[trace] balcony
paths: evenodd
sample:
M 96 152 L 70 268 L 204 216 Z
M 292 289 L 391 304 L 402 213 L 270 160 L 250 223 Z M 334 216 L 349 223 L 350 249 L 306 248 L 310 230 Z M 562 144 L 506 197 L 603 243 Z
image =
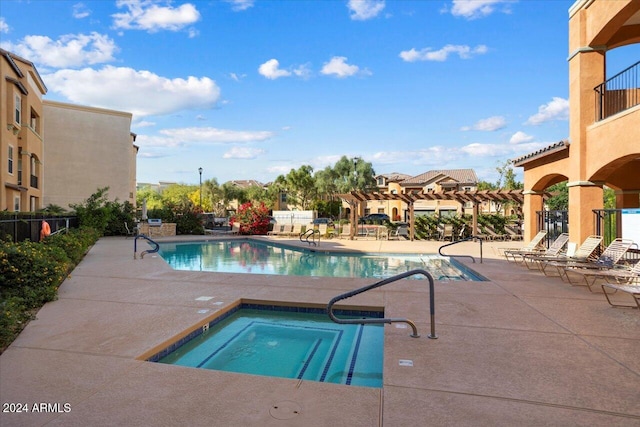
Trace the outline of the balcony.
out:
M 640 104 L 640 61 L 602 83 L 594 88 L 595 93 L 596 111 L 596 121 L 600 121 Z

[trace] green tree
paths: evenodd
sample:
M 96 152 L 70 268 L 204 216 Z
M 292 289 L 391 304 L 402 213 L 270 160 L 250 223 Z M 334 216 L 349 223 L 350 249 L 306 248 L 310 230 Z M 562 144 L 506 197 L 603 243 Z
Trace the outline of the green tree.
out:
M 309 209 L 312 202 L 317 195 L 314 178 L 312 174 L 313 168 L 308 165 L 304 165 L 296 170 L 292 169 L 286 176 L 281 175 L 276 179 L 276 183 L 286 190 L 287 196 L 288 204 L 292 205 L 296 205 L 303 210 Z
M 341 193 L 345 193 L 353 190 L 368 191 L 376 187 L 375 172 L 371 164 L 358 157 L 350 159 L 343 155 L 336 163 L 333 168 L 337 176 L 336 183 L 337 190 Z
M 546 200 L 547 207 L 551 210 L 568 210 L 568 193 L 567 180 L 562 182 L 558 183 L 551 186 L 545 190 L 549 192 L 554 194 L 550 198 Z
M 146 186 L 136 191 L 136 203 L 138 207 L 141 207 L 145 198 L 147 201 L 147 209 L 158 209 L 162 207 L 162 197 L 160 193 L 155 190 L 150 186 Z

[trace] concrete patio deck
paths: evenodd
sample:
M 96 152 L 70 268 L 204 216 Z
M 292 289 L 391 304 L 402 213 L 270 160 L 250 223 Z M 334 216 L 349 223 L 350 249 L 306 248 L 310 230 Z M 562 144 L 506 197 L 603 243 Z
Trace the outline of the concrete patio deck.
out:
M 227 373 L 145 362 L 135 358 L 241 298 L 325 304 L 336 294 L 368 284 L 372 280 L 173 271 L 160 257 L 148 255 L 143 259 L 133 259 L 133 239 L 102 237 L 62 285 L 58 300 L 45 305 L 10 347 L 0 357 L 0 425 L 5 426 L 359 426 L 629 426 L 640 426 L 640 311 L 610 307 L 603 296 L 500 260 L 495 247 L 519 247 L 521 242 L 485 243 L 483 264 L 463 262 L 487 278 L 488 282 L 435 282 L 437 341 L 426 338 L 429 329 L 428 288 L 425 281 L 405 281 L 374 290 L 344 302 L 361 305 L 384 306 L 387 317 L 408 317 L 416 322 L 422 337 L 415 340 L 395 324 L 385 326 L 384 387 L 377 389 Z M 442 242 L 352 241 L 335 239 L 321 242 L 321 249 L 348 248 L 370 252 L 436 253 Z M 448 253 L 478 255 L 478 244 L 467 242 L 449 248 Z M 28 404 L 30 413 L 7 413 L 7 403 Z M 33 404 L 49 403 L 48 412 L 32 413 Z M 413 360 L 413 366 L 401 366 L 399 360 Z M 196 300 L 202 296 L 215 297 L 208 301 Z M 274 239 L 292 244 L 296 240 Z

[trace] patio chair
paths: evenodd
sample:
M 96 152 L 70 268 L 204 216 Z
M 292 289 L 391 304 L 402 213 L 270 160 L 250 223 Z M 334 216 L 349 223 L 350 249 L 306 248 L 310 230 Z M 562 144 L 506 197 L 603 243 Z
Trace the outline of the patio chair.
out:
M 451 224 L 444 224 L 442 232 L 441 232 L 439 240 L 443 241 L 445 240 L 449 240 L 453 241 L 453 225 Z
M 631 268 L 626 267 L 609 269 L 605 270 L 582 269 L 573 271 L 570 273 L 577 275 L 583 276 L 584 280 L 590 291 L 592 291 L 592 286 L 599 280 L 614 281 L 618 284 L 622 284 L 634 281 L 640 281 L 640 262 L 636 262 Z
M 526 254 L 531 254 L 542 253 L 543 249 L 544 238 L 546 237 L 547 231 L 543 230 L 536 234 L 532 240 L 525 246 L 519 249 L 503 248 L 503 253 L 507 261 L 511 262 L 510 256 L 513 262 L 517 262 L 516 257 L 521 257 Z
M 591 291 L 591 286 L 585 276 L 592 273 L 610 271 L 619 268 L 618 262 L 622 259 L 627 251 L 633 246 L 638 246 L 631 240 L 618 238 L 611 242 L 609 245 L 596 261 L 576 262 L 572 262 L 562 267 L 564 270 L 564 276 L 570 284 L 575 285 L 581 284 L 574 281 L 576 276 L 583 279 Z
M 338 235 L 339 238 L 345 238 L 349 239 L 351 236 L 351 224 L 343 224 L 340 232 Z
M 283 225 L 278 223 L 277 223 L 273 225 L 273 229 L 272 230 L 267 232 L 267 235 L 270 235 L 275 236 L 281 234 L 283 229 Z
M 567 251 L 567 253 L 563 256 L 560 255 L 556 257 L 537 257 L 530 255 L 528 260 L 536 261 L 544 274 L 548 276 L 547 271 L 547 267 L 551 266 L 553 262 L 563 262 L 576 261 L 580 262 L 585 261 L 593 257 L 596 250 L 600 247 L 602 240 L 602 236 L 592 235 L 585 239 L 585 241 L 575 251 L 571 252 Z M 569 246 L 576 244 L 569 243 Z
M 505 235 L 498 234 L 492 227 L 488 226 L 487 225 L 484 229 L 485 237 L 488 237 L 490 241 L 491 240 L 505 240 Z
M 519 233 L 515 231 L 510 227 L 509 226 L 505 226 L 505 230 L 507 234 L 509 239 L 514 240 L 522 240 L 523 238 L 522 234 Z
M 618 263 L 631 246 L 636 244 L 632 240 L 617 238 L 610 243 L 596 261 L 573 261 L 563 262 L 555 261 L 548 264 L 555 266 L 560 275 L 560 277 L 573 285 L 577 284 L 572 281 L 569 275 L 573 271 L 580 271 L 577 269 L 591 269 L 598 270 L 609 269 Z
M 640 281 L 637 277 L 632 283 L 623 284 L 615 283 L 606 283 L 601 285 L 605 296 L 609 304 L 614 307 L 623 307 L 636 308 L 640 309 Z M 618 291 L 629 294 L 633 298 L 635 302 L 635 306 L 626 304 L 614 303 L 611 299 L 609 294 L 606 290 L 606 288 L 613 289 L 612 295 Z
M 318 231 L 321 237 L 327 237 L 328 229 L 328 225 L 326 224 L 319 224 L 318 227 Z
M 288 234 L 288 236 L 299 236 L 302 232 L 302 225 L 301 223 L 297 223 L 295 224 L 294 224 L 292 229 Z
M 560 255 L 564 248 L 567 244 L 569 239 L 569 233 L 563 233 L 556 237 L 556 238 L 549 247 L 548 249 L 544 250 L 540 253 L 532 254 L 524 254 L 522 257 L 522 261 L 530 270 L 532 264 L 539 265 L 539 261 L 537 260 L 561 256 Z
M 242 225 L 238 222 L 234 222 L 231 229 L 231 234 L 240 234 L 241 226 Z

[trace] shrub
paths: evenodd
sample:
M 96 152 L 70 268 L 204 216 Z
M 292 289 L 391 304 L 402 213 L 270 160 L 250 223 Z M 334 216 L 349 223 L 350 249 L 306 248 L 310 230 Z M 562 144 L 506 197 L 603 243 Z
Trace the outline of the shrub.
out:
M 251 202 L 247 202 L 239 207 L 235 215 L 230 220 L 231 225 L 238 221 L 241 225 L 240 234 L 264 235 L 267 234 L 270 221 L 269 214 L 269 210 L 262 201 L 258 206 L 254 206 Z
M 99 232 L 88 227 L 66 233 L 47 237 L 43 243 L 36 243 L 28 241 L 17 243 L 0 241 L 0 352 L 12 341 L 43 304 L 57 298 L 57 289 L 69 272 L 82 258 L 88 249 L 99 238 Z

